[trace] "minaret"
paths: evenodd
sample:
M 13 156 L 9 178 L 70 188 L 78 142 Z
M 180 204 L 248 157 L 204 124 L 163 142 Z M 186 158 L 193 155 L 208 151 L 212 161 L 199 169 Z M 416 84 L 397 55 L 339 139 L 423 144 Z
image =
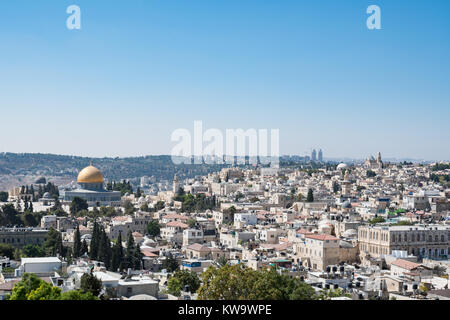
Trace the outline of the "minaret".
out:
M 378 152 L 377 159 L 377 163 L 380 164 L 382 163 L 381 154 L 382 153 Z
M 179 184 L 179 180 L 177 174 L 175 174 L 173 182 L 173 193 L 176 194 L 178 193 L 180 185 Z

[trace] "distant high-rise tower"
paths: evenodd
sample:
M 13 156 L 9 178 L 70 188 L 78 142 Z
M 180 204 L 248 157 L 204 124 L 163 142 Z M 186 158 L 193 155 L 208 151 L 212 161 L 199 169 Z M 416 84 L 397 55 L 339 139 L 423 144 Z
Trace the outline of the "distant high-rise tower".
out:
M 314 148 L 311 154 L 311 161 L 317 161 L 317 154 L 315 149 Z
M 380 163 L 378 164 L 382 163 L 381 154 L 381 152 L 378 152 L 377 159 L 377 163 Z
M 318 160 L 319 162 L 323 162 L 323 152 L 321 148 L 318 153 Z

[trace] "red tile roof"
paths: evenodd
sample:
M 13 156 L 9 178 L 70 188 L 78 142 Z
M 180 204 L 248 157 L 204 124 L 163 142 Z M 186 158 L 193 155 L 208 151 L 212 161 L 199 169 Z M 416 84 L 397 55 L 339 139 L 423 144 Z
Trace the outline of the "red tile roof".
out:
M 409 270 L 413 270 L 417 268 L 422 265 L 406 260 L 402 259 L 398 259 L 393 262 L 392 261 L 392 265 L 405 269 Z
M 166 224 L 167 227 L 179 227 L 184 229 L 189 227 L 188 225 L 178 221 L 172 221 Z
M 151 250 L 144 248 L 142 249 L 141 250 L 141 251 L 144 255 L 146 257 L 158 257 L 158 255 L 152 252 L 151 251 Z
M 185 249 L 187 249 L 195 251 L 204 252 L 209 252 L 211 251 L 210 248 L 207 247 L 203 245 L 197 243 L 193 243 L 195 244 L 190 245 Z
M 300 228 L 296 230 L 296 233 L 303 234 L 313 234 L 312 232 L 306 229 Z
M 339 240 L 339 238 L 326 234 L 308 234 L 304 237 L 316 240 L 326 241 L 324 240 Z

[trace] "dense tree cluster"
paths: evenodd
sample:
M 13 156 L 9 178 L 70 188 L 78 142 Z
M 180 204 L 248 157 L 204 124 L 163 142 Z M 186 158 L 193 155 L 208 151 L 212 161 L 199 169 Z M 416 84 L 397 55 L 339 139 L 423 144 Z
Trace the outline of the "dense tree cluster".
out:
M 9 196 L 8 192 L 0 191 L 0 202 L 7 202 L 9 197 Z
M 160 229 L 161 227 L 158 221 L 159 220 L 151 220 L 148 224 L 146 230 L 148 235 L 152 236 L 150 237 L 155 237 L 160 235 Z
M 197 292 L 199 300 L 313 300 L 318 298 L 313 288 L 299 279 L 280 273 L 274 269 L 257 271 L 240 265 L 225 265 L 219 268 L 215 267 L 208 268 L 201 276 L 202 280 L 202 284 Z
M 116 272 L 118 271 L 122 271 L 128 268 L 138 270 L 142 270 L 142 260 L 143 256 L 139 244 L 135 244 L 134 239 L 131 232 L 128 233 L 127 242 L 125 252 L 122 246 L 122 235 L 120 234 L 115 244 L 111 247 L 111 242 L 103 227 L 96 222 L 94 222 L 92 237 L 90 245 L 89 256 L 91 259 L 103 262 L 108 270 Z M 76 245 L 74 242 L 74 254 L 75 252 L 75 248 L 82 247 L 84 245 L 77 240 Z M 83 250 L 77 253 L 79 255 L 83 253 Z
M 196 292 L 200 286 L 201 282 L 198 276 L 195 272 L 186 270 L 178 270 L 168 279 L 168 292 L 173 295 L 180 296 L 181 292 L 187 289 L 191 292 Z
M 39 225 L 41 220 L 42 216 L 46 214 L 45 212 L 35 212 L 31 211 L 32 207 L 27 209 L 25 212 L 21 213 L 15 208 L 13 204 L 4 204 L 0 209 L 0 226 L 16 226 L 35 227 Z
M 374 171 L 370 170 L 367 170 L 366 172 L 366 176 L 369 178 L 374 177 L 377 175 Z
M 434 174 L 431 174 L 429 179 L 434 182 L 442 185 L 448 187 L 450 187 L 450 174 L 443 175 L 439 175 L 432 173 Z
M 107 190 L 112 191 L 120 191 L 122 196 L 126 194 L 126 193 L 131 194 L 133 193 L 133 189 L 131 184 L 130 181 L 126 181 L 124 180 L 121 182 L 117 182 L 115 181 L 107 183 L 106 188 Z
M 79 197 L 74 197 L 70 205 L 70 211 L 71 215 L 77 215 L 79 212 L 84 210 L 87 211 L 89 206 L 88 207 L 88 203 L 86 200 Z
M 37 277 L 35 274 L 25 273 L 22 278 L 22 280 L 16 283 L 8 300 L 98 300 L 97 296 L 88 291 L 80 290 L 75 290 L 62 293 L 61 289 L 57 287 L 53 287 L 51 284 L 44 281 Z
M 30 244 L 26 245 L 20 249 L 15 249 L 12 245 L 8 244 L 0 244 L 0 256 L 6 256 L 12 259 L 16 259 L 18 260 L 25 257 L 53 257 L 59 255 L 70 260 L 72 257 L 72 252 L 71 248 L 63 247 L 61 233 L 56 230 L 51 228 L 48 233 L 45 241 L 42 245 Z
M 182 206 L 181 211 L 190 213 L 194 212 L 198 212 L 208 210 L 213 210 L 216 206 L 216 200 L 215 196 L 208 197 L 202 194 L 193 195 L 189 193 L 187 194 L 175 196 L 173 200 L 182 202 Z
M 386 220 L 382 217 L 376 217 L 368 221 L 370 223 L 368 224 L 373 224 L 384 223 L 385 221 Z
M 438 171 L 450 169 L 450 163 L 437 163 L 433 166 L 432 167 L 432 171 Z

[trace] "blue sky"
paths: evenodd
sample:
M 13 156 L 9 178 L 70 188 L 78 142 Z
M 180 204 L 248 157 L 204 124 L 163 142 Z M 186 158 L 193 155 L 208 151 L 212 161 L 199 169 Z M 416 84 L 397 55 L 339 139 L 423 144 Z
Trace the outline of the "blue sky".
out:
M 0 152 L 37 152 L 94 156 L 129 156 L 153 154 L 169 154 L 174 144 L 169 138 L 176 128 L 193 129 L 194 120 L 202 120 L 205 128 L 280 129 L 280 150 L 282 154 L 305 154 L 313 148 L 323 148 L 325 156 L 362 158 L 380 151 L 384 157 L 405 157 L 442 160 L 450 159 L 450 2 L 446 0 L 333 1 L 243 0 L 131 0 L 127 1 L 79 0 L 0 1 Z M 66 8 L 73 3 L 81 7 L 82 30 L 66 29 Z M 368 30 L 366 8 L 374 3 L 381 8 L 382 30 Z

